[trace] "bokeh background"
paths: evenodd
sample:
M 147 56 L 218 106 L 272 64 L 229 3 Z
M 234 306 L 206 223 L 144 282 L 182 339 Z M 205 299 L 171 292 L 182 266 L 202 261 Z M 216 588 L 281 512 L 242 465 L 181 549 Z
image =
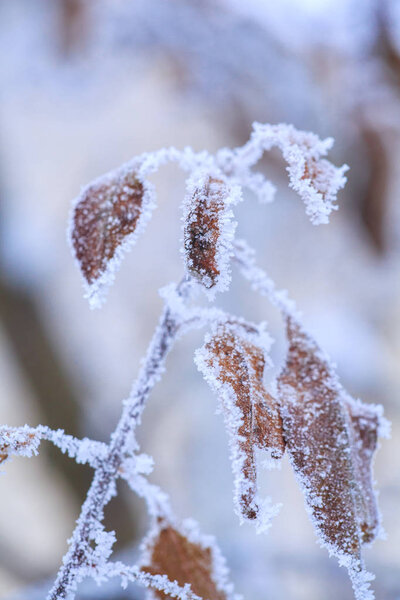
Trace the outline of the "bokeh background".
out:
M 136 154 L 171 145 L 212 150 L 245 143 L 253 121 L 286 122 L 337 140 L 331 157 L 336 164 L 349 163 L 349 180 L 329 226 L 312 227 L 306 218 L 301 201 L 287 187 L 284 165 L 274 152 L 260 166 L 279 187 L 275 203 L 261 207 L 251 196 L 238 208 L 239 234 L 248 237 L 258 252 L 258 260 L 281 287 L 287 288 L 303 312 L 305 323 L 338 366 L 339 375 L 349 392 L 368 401 L 382 403 L 392 424 L 392 440 L 383 442 L 374 467 L 387 537 L 365 552 L 368 568 L 377 574 L 375 589 L 380 600 L 400 599 L 400 288 L 400 170 L 400 3 L 394 0 L 104 0 L 0 0 L 0 422 L 15 425 L 44 423 L 76 435 L 108 440 L 136 373 L 162 306 L 157 288 L 181 277 L 180 243 L 181 233 L 180 207 L 185 187 L 183 175 L 167 166 L 154 178 L 160 203 L 145 234 L 125 261 L 103 310 L 90 311 L 83 297 L 80 277 L 69 250 L 65 234 L 71 201 L 81 186 Z M 237 591 L 254 600 L 332 600 L 353 598 L 347 576 L 317 543 L 287 461 L 280 472 L 266 472 L 262 491 L 284 505 L 267 535 L 257 536 L 251 527 L 239 527 L 232 505 L 232 477 L 222 416 L 215 416 L 216 401 L 193 364 L 193 351 L 201 345 L 204 332 L 196 332 L 179 341 L 167 362 L 167 373 L 148 401 L 140 433 L 141 449 L 155 457 L 154 480 L 170 493 L 177 515 L 197 518 L 204 532 L 215 534 L 229 563 Z M 61 560 L 92 473 L 44 444 L 38 457 L 7 462 L 0 479 L 0 598 L 25 600 L 42 599 Z M 118 531 L 118 551 L 134 562 L 137 546 L 148 525 L 143 505 L 122 485 L 106 512 L 107 526 Z M 218 299 L 220 305 L 254 320 L 268 320 L 274 339 L 272 377 L 283 360 L 285 344 L 280 316 L 252 292 L 234 271 L 232 290 Z M 84 585 L 77 598 L 113 600 L 143 597 L 134 586 L 123 592 L 116 583 L 99 589 Z

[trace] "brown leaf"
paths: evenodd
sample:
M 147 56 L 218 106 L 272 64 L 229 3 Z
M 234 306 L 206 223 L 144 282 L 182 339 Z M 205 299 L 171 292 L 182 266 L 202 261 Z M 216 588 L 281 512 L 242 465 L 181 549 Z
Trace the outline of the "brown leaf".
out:
M 88 284 L 93 284 L 106 270 L 110 260 L 115 256 L 117 251 L 126 238 L 135 232 L 143 212 L 146 189 L 146 183 L 140 180 L 132 169 L 122 167 L 112 173 L 99 179 L 84 189 L 74 209 L 72 228 L 72 244 L 82 272 Z
M 289 348 L 285 366 L 278 379 L 278 389 L 285 438 L 289 455 L 302 487 L 316 527 L 323 541 L 333 553 L 340 557 L 348 556 L 355 560 L 354 564 L 361 564 L 361 543 L 370 540 L 376 528 L 376 507 L 370 472 L 372 454 L 376 447 L 377 424 L 366 406 L 354 403 L 349 404 L 348 397 L 338 382 L 332 368 L 316 344 L 292 318 L 288 318 L 287 325 Z
M 166 575 L 170 581 L 176 581 L 181 587 L 189 583 L 193 592 L 205 600 L 226 600 L 227 596 L 225 592 L 220 590 L 214 578 L 213 551 L 211 546 L 192 542 L 184 535 L 168 523 L 161 523 L 158 534 L 151 544 L 150 553 L 150 565 L 143 566 L 142 570 L 152 575 Z M 172 597 L 161 591 L 155 590 L 154 592 L 157 597 L 164 600 Z
M 354 449 L 353 452 L 358 484 L 356 488 L 356 497 L 358 513 L 358 518 L 361 535 L 361 542 L 364 544 L 369 544 L 376 538 L 380 528 L 380 518 L 377 503 L 376 495 L 374 489 L 372 475 L 372 467 L 373 457 L 377 447 L 379 424 L 379 418 L 374 408 L 358 401 L 348 398 L 347 405 L 350 415 L 352 428 Z
M 219 252 L 219 246 L 222 240 L 222 217 L 225 210 L 228 193 L 227 184 L 220 178 L 208 176 L 201 183 L 196 185 L 188 201 L 187 211 L 185 216 L 184 235 L 185 259 L 188 270 L 194 276 L 208 289 L 214 287 L 218 282 L 221 276 L 221 268 Z
M 203 364 L 198 360 L 199 366 L 214 389 L 221 396 L 223 407 L 233 444 L 237 446 L 239 456 L 232 455 L 235 463 L 239 457 L 241 472 L 240 480 L 236 482 L 239 497 L 238 501 L 241 514 L 248 519 L 256 519 L 259 508 L 255 499 L 257 490 L 255 448 L 269 451 L 271 458 L 280 459 L 284 452 L 284 442 L 282 434 L 282 423 L 277 403 L 264 387 L 263 378 L 265 363 L 264 351 L 247 338 L 244 331 L 240 334 L 238 328 L 225 325 L 219 327 L 217 333 L 205 344 Z M 237 422 L 237 412 L 240 416 L 241 424 Z

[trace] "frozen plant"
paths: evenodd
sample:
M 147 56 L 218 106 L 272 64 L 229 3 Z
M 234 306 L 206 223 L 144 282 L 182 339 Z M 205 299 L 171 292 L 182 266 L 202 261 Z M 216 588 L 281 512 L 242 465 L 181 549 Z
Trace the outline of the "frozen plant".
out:
M 253 168 L 265 152 L 278 146 L 287 164 L 289 184 L 303 200 L 312 224 L 327 223 L 345 179 L 346 167 L 336 168 L 324 158 L 333 143 L 285 124 L 265 125 L 256 123 L 248 143 L 233 150 L 225 148 L 214 154 L 169 148 L 139 156 L 84 188 L 73 207 L 70 231 L 71 245 L 81 271 L 91 307 L 101 306 L 122 258 L 144 228 L 156 204 L 154 187 L 147 181 L 149 175 L 171 160 L 188 173 L 187 195 L 183 203 L 183 274 L 181 282 L 165 286 L 161 291 L 165 305 L 137 379 L 108 444 L 73 437 L 46 427 L 0 427 L 0 463 L 15 455 L 30 456 L 36 453 L 42 439 L 50 441 L 80 463 L 88 463 L 94 470 L 94 476 L 56 580 L 48 595 L 48 600 L 74 599 L 79 581 L 91 576 L 98 584 L 117 576 L 125 587 L 131 580 L 150 589 L 151 597 L 214 600 L 226 600 L 237 597 L 229 581 L 226 564 L 213 539 L 200 533 L 197 524 L 190 520 L 180 522 L 174 515 L 167 495 L 147 480 L 153 464 L 151 457 L 141 454 L 134 435 L 150 392 L 162 375 L 165 359 L 177 338 L 191 327 L 208 328 L 203 347 L 196 352 L 195 363 L 216 394 L 227 427 L 234 480 L 234 508 L 240 519 L 254 523 L 258 531 L 267 530 L 279 507 L 258 493 L 256 449 L 265 455 L 264 466 L 274 468 L 287 450 L 320 543 L 348 569 L 357 600 L 373 599 L 361 550 L 382 532 L 370 467 L 379 436 L 387 435 L 387 425 L 380 406 L 367 405 L 350 397 L 339 383 L 333 365 L 304 328 L 295 305 L 256 264 L 253 250 L 242 240 L 235 239 L 234 207 L 242 200 L 242 188 L 249 190 L 263 202 L 273 200 L 274 186 Z M 229 289 L 232 262 L 250 285 L 280 310 L 287 334 L 288 348 L 286 359 L 277 378 L 266 390 L 263 372 L 272 364 L 269 355 L 271 340 L 264 323 L 254 324 L 214 306 L 196 306 L 196 296 L 204 290 L 211 303 L 218 292 Z M 141 563 L 133 565 L 111 560 L 115 534 L 103 527 L 104 508 L 115 494 L 117 478 L 125 479 L 133 491 L 146 500 L 152 527 L 142 545 Z

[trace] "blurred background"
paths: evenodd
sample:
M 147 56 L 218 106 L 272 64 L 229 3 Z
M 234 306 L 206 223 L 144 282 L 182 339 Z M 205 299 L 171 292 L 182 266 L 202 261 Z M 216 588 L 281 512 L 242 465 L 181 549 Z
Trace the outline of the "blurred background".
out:
M 15 425 L 42 423 L 74 434 L 108 441 L 162 308 L 158 287 L 181 278 L 180 242 L 181 234 L 180 205 L 185 191 L 184 177 L 173 167 L 165 167 L 156 177 L 159 205 L 148 228 L 124 263 L 102 311 L 90 311 L 83 297 L 80 275 L 69 250 L 65 232 L 71 203 L 82 185 L 139 153 L 171 145 L 211 150 L 245 143 L 253 121 L 284 122 L 337 140 L 330 156 L 335 164 L 349 163 L 349 182 L 339 197 L 340 208 L 328 226 L 312 227 L 300 201 L 288 188 L 284 165 L 274 152 L 260 166 L 278 187 L 275 203 L 261 207 L 250 195 L 237 211 L 238 233 L 257 247 L 259 264 L 297 301 L 307 327 L 337 364 L 341 381 L 350 393 L 367 401 L 382 403 L 392 424 L 392 440 L 383 442 L 374 466 L 387 538 L 364 552 L 368 568 L 377 574 L 375 589 L 380 600 L 400 599 L 400 294 L 399 283 L 400 259 L 400 3 L 395 0 L 134 0 L 0 0 L 0 422 Z M 222 416 L 215 416 L 216 401 L 193 364 L 193 351 L 200 346 L 205 332 L 194 332 L 179 341 L 168 360 L 167 373 L 150 397 L 139 436 L 142 450 L 154 456 L 156 467 L 152 479 L 170 493 L 177 516 L 197 518 L 203 531 L 215 535 L 229 563 L 237 591 L 254 600 L 332 600 L 353 598 L 347 575 L 318 545 L 287 460 L 281 472 L 265 472 L 262 491 L 284 505 L 267 535 L 256 536 L 251 526 L 240 527 L 233 511 L 231 470 Z M 0 477 L 0 598 L 25 600 L 42 599 L 60 562 L 92 474 L 43 443 L 39 457 L 7 462 Z M 119 496 L 107 507 L 106 526 L 116 530 L 119 541 L 116 551 L 133 563 L 138 544 L 148 525 L 144 505 L 121 483 Z M 253 320 L 267 320 L 274 338 L 272 379 L 284 356 L 285 344 L 280 316 L 235 273 L 231 291 L 218 298 L 219 305 Z M 143 597 L 134 586 L 123 592 L 116 583 L 99 589 L 84 584 L 77 598 L 113 600 Z

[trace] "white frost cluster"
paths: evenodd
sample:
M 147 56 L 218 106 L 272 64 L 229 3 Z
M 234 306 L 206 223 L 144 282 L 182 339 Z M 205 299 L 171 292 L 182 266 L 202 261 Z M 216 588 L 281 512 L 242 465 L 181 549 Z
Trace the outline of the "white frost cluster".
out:
M 106 457 L 108 448 L 106 444 L 86 438 L 80 439 L 67 434 L 61 429 L 57 430 L 53 430 L 45 426 L 40 425 L 35 428 L 25 425 L 21 427 L 14 427 L 4 426 L 0 427 L 0 458 L 3 453 L 4 455 L 3 461 L 13 454 L 21 456 L 30 457 L 37 454 L 41 440 L 46 440 L 51 442 L 63 452 L 80 464 L 86 463 L 96 469 Z
M 25 425 L 26 426 L 15 428 L 17 427 L 1 426 L 0 429 L 0 463 L 4 462 L 12 455 L 17 455 L 26 457 L 30 457 L 37 454 L 41 438 L 36 429 Z

